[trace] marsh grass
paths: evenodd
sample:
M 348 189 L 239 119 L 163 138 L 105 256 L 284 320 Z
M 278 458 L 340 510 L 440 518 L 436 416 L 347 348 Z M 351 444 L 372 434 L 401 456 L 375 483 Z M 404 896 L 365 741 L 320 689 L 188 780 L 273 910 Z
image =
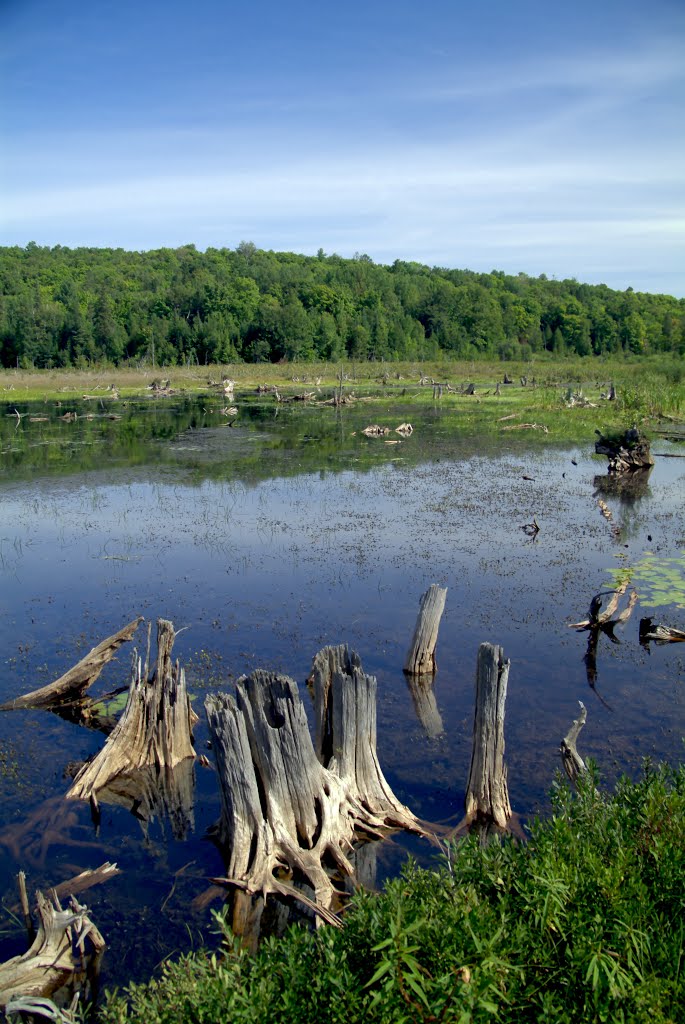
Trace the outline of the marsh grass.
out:
M 342 929 L 290 930 L 283 939 L 265 940 L 255 955 L 246 953 L 219 916 L 223 945 L 217 953 L 198 953 L 165 963 L 157 980 L 106 996 L 100 1017 L 103 1024 L 188 1021 L 343 1024 L 475 1022 L 579 1024 L 604 1021 L 638 1024 L 674 1024 L 685 1019 L 685 901 L 682 885 L 685 869 L 685 771 L 647 765 L 639 782 L 621 780 L 612 796 L 599 795 L 594 771 L 575 795 L 561 782 L 553 790 L 553 817 L 533 823 L 527 844 L 505 838 L 482 847 L 474 837 L 446 849 L 439 868 L 425 871 L 412 864 L 380 894 L 359 893 L 346 915 Z
M 343 372 L 345 391 L 381 392 L 389 397 L 416 393 L 424 401 L 432 400 L 432 388 L 419 388 L 418 381 L 422 376 L 457 385 L 472 381 L 477 387 L 477 397 L 503 380 L 505 371 L 515 384 L 503 387 L 499 399 L 490 403 L 494 410 L 515 402 L 530 408 L 559 410 L 561 391 L 571 385 L 581 388 L 590 401 L 601 401 L 599 396 L 613 382 L 618 390 L 617 403 L 605 403 L 605 413 L 630 413 L 641 416 L 680 415 L 685 407 L 685 360 L 675 357 L 645 357 L 639 360 L 537 359 L 529 362 L 457 361 L 370 363 L 238 363 L 224 366 L 141 368 L 103 367 L 86 370 L 0 370 L 0 401 L 11 403 L 30 401 L 57 401 L 91 394 L 107 400 L 108 390 L 115 386 L 122 398 L 146 394 L 153 381 L 169 380 L 172 388 L 190 393 L 207 393 L 210 381 L 219 382 L 224 376 L 235 380 L 237 389 L 255 388 L 262 383 L 296 391 L 320 389 L 332 392 Z M 530 383 L 525 389 L 520 386 L 521 376 Z

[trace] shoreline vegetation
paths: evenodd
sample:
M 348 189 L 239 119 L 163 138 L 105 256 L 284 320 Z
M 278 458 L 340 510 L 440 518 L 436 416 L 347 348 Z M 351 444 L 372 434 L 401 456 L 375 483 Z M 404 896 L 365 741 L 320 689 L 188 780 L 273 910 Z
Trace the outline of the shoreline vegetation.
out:
M 281 400 L 299 405 L 336 404 L 342 396 L 342 406 L 374 401 L 374 417 L 392 419 L 393 408 L 436 407 L 453 412 L 452 427 L 469 431 L 514 430 L 533 425 L 551 440 L 594 440 L 594 430 L 621 430 L 633 425 L 660 430 L 685 418 L 685 357 L 663 355 L 586 359 L 545 356 L 527 363 L 492 360 L 441 360 L 386 363 L 348 361 L 304 363 L 237 363 L 190 367 L 117 367 L 107 364 L 86 369 L 0 369 L 0 400 L 5 416 L 41 415 L 43 406 L 55 406 L 75 417 L 112 413 L 129 400 L 208 396 L 224 403 L 231 414 L 246 402 L 274 403 Z
M 685 1016 L 685 934 L 682 880 L 685 869 L 685 770 L 645 764 L 639 781 L 620 780 L 613 795 L 599 793 L 596 767 L 580 779 L 577 794 L 558 778 L 552 791 L 553 817 L 532 823 L 525 844 L 509 836 L 481 845 L 476 836 L 443 848 L 441 866 L 431 871 L 411 864 L 379 894 L 357 893 L 340 929 L 325 927 L 314 932 L 293 926 L 281 939 L 265 939 L 255 954 L 243 949 L 219 914 L 216 919 L 222 942 L 218 951 L 199 951 L 162 963 L 158 978 L 117 993 L 106 993 L 97 1018 L 104 1024 L 200 1022 L 360 1024 L 412 1022 L 548 1022 L 578 1024 L 603 1021 L 660 1024 L 675 1024 Z

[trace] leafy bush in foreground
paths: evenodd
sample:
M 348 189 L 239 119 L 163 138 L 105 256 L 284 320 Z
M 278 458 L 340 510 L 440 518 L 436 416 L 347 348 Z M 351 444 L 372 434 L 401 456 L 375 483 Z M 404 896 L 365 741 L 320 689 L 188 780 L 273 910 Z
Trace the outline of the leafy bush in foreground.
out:
M 411 865 L 379 895 L 359 894 L 339 930 L 324 927 L 316 934 L 293 928 L 284 939 L 264 941 L 257 955 L 245 954 L 227 932 L 223 956 L 194 954 L 164 965 L 160 979 L 107 997 L 99 1018 L 106 1023 L 142 1021 L 149 1024 L 172 1022 L 315 1022 L 322 1024 L 425 1022 L 646 1022 L 663 1024 L 685 1020 L 685 771 L 647 765 L 639 782 L 621 781 L 612 797 L 598 795 L 593 778 L 586 779 L 577 797 L 562 785 L 555 788 L 552 819 L 534 822 L 527 845 L 508 838 L 481 848 L 473 837 L 447 849 L 442 869 L 430 872 Z

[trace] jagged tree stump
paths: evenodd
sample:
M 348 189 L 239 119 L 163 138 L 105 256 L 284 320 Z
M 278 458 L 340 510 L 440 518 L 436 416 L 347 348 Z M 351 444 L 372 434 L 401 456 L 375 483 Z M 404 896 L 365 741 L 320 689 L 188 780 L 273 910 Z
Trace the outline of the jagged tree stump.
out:
M 67 794 L 68 798 L 89 800 L 97 805 L 97 792 L 104 789 L 114 780 L 150 767 L 160 771 L 172 769 L 186 759 L 196 757 L 192 742 L 192 729 L 197 719 L 187 694 L 184 671 L 178 662 L 172 665 L 171 654 L 176 633 L 171 622 L 159 618 L 157 635 L 158 651 L 155 673 L 149 675 L 150 633 L 144 667 L 138 658 L 134 665 L 127 704 L 115 728 L 98 754 L 80 770 Z
M 560 747 L 560 752 L 564 768 L 571 782 L 575 785 L 579 777 L 587 772 L 587 768 L 584 761 L 578 752 L 576 746 L 579 735 L 586 722 L 587 716 L 587 710 L 583 702 L 579 701 L 580 711 L 578 718 L 574 720 L 567 734 L 561 742 Z
M 480 820 L 491 821 L 501 828 L 505 828 L 512 814 L 508 792 L 506 767 L 504 761 L 504 727 L 505 709 L 510 661 L 504 659 L 503 649 L 497 645 L 482 643 L 479 648 L 477 663 L 472 757 L 465 799 L 466 823 Z
M 605 437 L 597 430 L 598 439 L 595 443 L 595 450 L 597 454 L 604 454 L 608 456 L 608 465 L 609 473 L 621 473 L 653 466 L 654 460 L 651 454 L 649 440 L 634 427 L 617 437 Z
M 258 670 L 236 682 L 236 699 L 226 694 L 208 695 L 205 705 L 221 787 L 222 813 L 217 836 L 226 853 L 227 877 L 221 881 L 266 896 L 271 893 L 294 897 L 311 906 L 325 920 L 334 923 L 344 894 L 330 878 L 334 871 L 354 881 L 355 871 L 348 855 L 355 842 L 382 837 L 393 829 L 404 828 L 425 836 L 432 834 L 393 794 L 381 771 L 376 752 L 376 679 L 364 673 L 358 656 L 344 646 L 324 648 L 315 658 L 311 679 L 315 700 L 316 740 L 313 744 L 296 682 L 285 676 Z M 294 883 L 311 885 L 314 900 L 309 900 Z
M 27 952 L 0 965 L 0 1007 L 4 1007 L 13 996 L 49 996 L 77 975 L 84 973 L 86 957 L 99 955 L 105 949 L 105 942 L 97 929 L 87 915 L 87 907 L 81 906 L 72 898 L 69 909 L 63 910 L 56 899 L 51 902 L 38 891 L 36 897 L 39 923 L 35 939 Z

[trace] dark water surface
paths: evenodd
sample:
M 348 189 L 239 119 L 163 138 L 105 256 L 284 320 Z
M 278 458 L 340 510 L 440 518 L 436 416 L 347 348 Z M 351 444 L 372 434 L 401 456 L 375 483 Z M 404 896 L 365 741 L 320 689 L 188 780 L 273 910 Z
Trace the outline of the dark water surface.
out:
M 229 427 L 215 402 L 184 399 L 175 403 L 131 405 L 118 422 L 101 419 L 66 424 L 52 412 L 47 421 L 3 416 L 0 491 L 0 702 L 50 682 L 136 615 L 170 618 L 181 632 L 175 644 L 200 716 L 195 749 L 205 749 L 204 695 L 259 666 L 284 671 L 302 684 L 323 644 L 348 642 L 379 681 L 378 746 L 382 766 L 397 795 L 424 819 L 460 816 L 470 756 L 473 678 L 479 642 L 500 643 L 511 660 L 506 730 L 511 803 L 523 817 L 546 811 L 561 740 L 583 699 L 589 712 L 579 749 L 597 760 L 606 779 L 638 771 L 642 757 L 680 761 L 685 730 L 683 644 L 644 650 L 638 643 L 639 604 L 615 645 L 600 637 L 595 688 L 589 687 L 583 658 L 587 638 L 566 625 L 585 617 L 591 596 L 610 582 L 609 570 L 638 562 L 649 549 L 658 558 L 681 559 L 685 548 L 685 461 L 660 457 L 638 497 L 604 493 L 619 533 L 599 513 L 596 490 L 607 463 L 593 455 L 593 445 L 554 447 L 531 435 L 466 436 L 448 411 L 400 409 L 396 421 L 413 418 L 415 433 L 397 445 L 362 437 L 359 429 L 388 410 L 283 409 L 259 402 L 241 410 L 241 426 Z M 104 737 L 42 711 L 0 714 L 0 890 L 5 908 L 16 903 L 15 874 L 23 867 L 32 888 L 53 885 L 108 859 L 117 862 L 123 874 L 83 896 L 109 945 L 104 964 L 104 983 L 145 978 L 169 952 L 196 947 L 211 936 L 210 910 L 197 904 L 211 876 L 224 872 L 219 853 L 203 836 L 220 812 L 213 771 L 196 766 L 194 820 L 186 838 L 176 838 L 168 822 L 156 821 L 145 830 L 125 808 L 105 805 L 98 836 L 85 806 L 60 801 L 70 784 L 64 768 L 100 749 Z M 438 645 L 433 710 L 423 726 L 401 669 L 422 594 L 434 581 L 449 589 Z M 125 646 L 93 689 L 103 693 L 128 681 L 130 652 Z M 0 960 L 24 950 L 23 936 L 6 910 L 0 918 Z M 406 843 L 379 850 L 379 877 L 396 870 Z M 683 628 L 685 617 L 677 593 L 656 619 Z M 535 517 L 541 529 L 534 541 L 520 528 Z M 654 451 L 678 451 L 663 441 Z

